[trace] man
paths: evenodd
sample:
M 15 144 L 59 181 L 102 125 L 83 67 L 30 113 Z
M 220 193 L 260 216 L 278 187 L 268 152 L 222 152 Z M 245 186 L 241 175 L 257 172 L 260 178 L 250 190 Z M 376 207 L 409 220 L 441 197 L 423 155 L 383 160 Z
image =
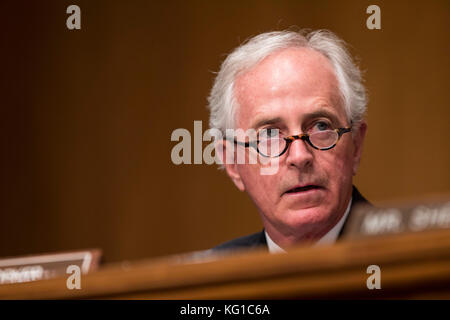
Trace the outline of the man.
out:
M 301 243 L 331 243 L 336 241 L 354 205 L 366 201 L 352 184 L 352 179 L 358 169 L 367 125 L 364 119 L 366 108 L 366 96 L 359 69 L 355 66 L 342 41 L 329 31 L 320 30 L 309 33 L 286 31 L 261 34 L 251 39 L 233 51 L 223 63 L 217 76 L 209 98 L 210 126 L 218 129 L 225 135 L 226 129 L 254 130 L 257 134 L 256 140 L 241 135 L 218 141 L 216 150 L 224 162 L 224 168 L 238 189 L 247 192 L 255 204 L 261 217 L 264 227 L 264 231 L 226 242 L 212 251 L 241 249 L 266 245 L 270 252 L 283 251 L 293 245 Z M 259 155 L 276 162 L 276 171 L 272 174 L 262 174 L 261 170 L 267 163 L 249 161 Z M 234 161 L 239 152 L 245 152 L 245 163 Z M 270 155 L 260 141 L 269 142 L 273 149 Z

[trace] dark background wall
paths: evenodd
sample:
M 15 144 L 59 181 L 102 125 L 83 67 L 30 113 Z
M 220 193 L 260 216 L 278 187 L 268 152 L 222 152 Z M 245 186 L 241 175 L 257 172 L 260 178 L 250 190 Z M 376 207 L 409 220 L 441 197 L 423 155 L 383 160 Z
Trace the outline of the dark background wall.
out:
M 173 165 L 169 155 L 175 143 L 170 141 L 172 130 L 184 127 L 193 132 L 193 120 L 202 120 L 206 130 L 208 115 L 205 102 L 214 76 L 226 54 L 248 37 L 267 31 L 285 29 L 291 26 L 330 29 L 347 41 L 364 70 L 370 99 L 368 116 L 369 128 L 362 164 L 356 183 L 364 195 L 375 203 L 388 199 L 415 198 L 430 194 L 450 192 L 450 175 L 449 40 L 450 2 L 446 1 L 172 1 L 17 1 L 7 0 L 0 3 L 1 66 L 0 197 L 0 256 L 17 255 L 92 247 L 102 248 L 106 262 L 157 256 L 208 248 L 228 239 L 261 229 L 256 210 L 248 197 L 237 190 L 225 174 L 213 165 Z M 74 3 L 81 7 L 81 31 L 69 31 L 66 27 L 66 7 Z M 366 7 L 375 3 L 381 7 L 382 30 L 366 29 Z

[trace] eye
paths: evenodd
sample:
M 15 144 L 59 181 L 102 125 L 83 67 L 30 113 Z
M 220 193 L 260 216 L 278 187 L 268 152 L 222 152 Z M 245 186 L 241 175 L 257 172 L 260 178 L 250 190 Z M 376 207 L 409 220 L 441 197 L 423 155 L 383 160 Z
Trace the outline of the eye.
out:
M 327 122 L 323 121 L 319 121 L 315 123 L 311 130 L 313 132 L 319 131 L 323 131 L 332 129 L 331 124 Z

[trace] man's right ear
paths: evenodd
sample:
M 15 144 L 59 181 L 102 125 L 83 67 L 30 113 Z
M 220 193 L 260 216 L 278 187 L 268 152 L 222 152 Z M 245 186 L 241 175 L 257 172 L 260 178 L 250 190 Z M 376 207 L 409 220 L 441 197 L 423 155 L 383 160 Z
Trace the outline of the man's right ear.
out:
M 245 187 L 242 180 L 238 169 L 238 165 L 235 156 L 235 150 L 234 146 L 230 141 L 223 139 L 224 140 L 217 141 L 215 145 L 216 155 L 220 160 L 224 167 L 228 175 L 236 186 L 240 191 L 244 191 Z

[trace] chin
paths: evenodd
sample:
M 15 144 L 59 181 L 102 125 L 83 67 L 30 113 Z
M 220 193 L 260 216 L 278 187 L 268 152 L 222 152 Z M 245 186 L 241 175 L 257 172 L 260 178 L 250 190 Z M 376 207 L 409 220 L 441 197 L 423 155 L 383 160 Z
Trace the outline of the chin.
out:
M 297 210 L 289 210 L 284 216 L 281 222 L 289 228 L 289 229 L 294 230 L 301 232 L 307 232 L 311 230 L 319 230 L 323 227 L 326 227 L 333 219 L 332 210 L 328 207 L 316 206 L 318 207 L 314 207 Z

